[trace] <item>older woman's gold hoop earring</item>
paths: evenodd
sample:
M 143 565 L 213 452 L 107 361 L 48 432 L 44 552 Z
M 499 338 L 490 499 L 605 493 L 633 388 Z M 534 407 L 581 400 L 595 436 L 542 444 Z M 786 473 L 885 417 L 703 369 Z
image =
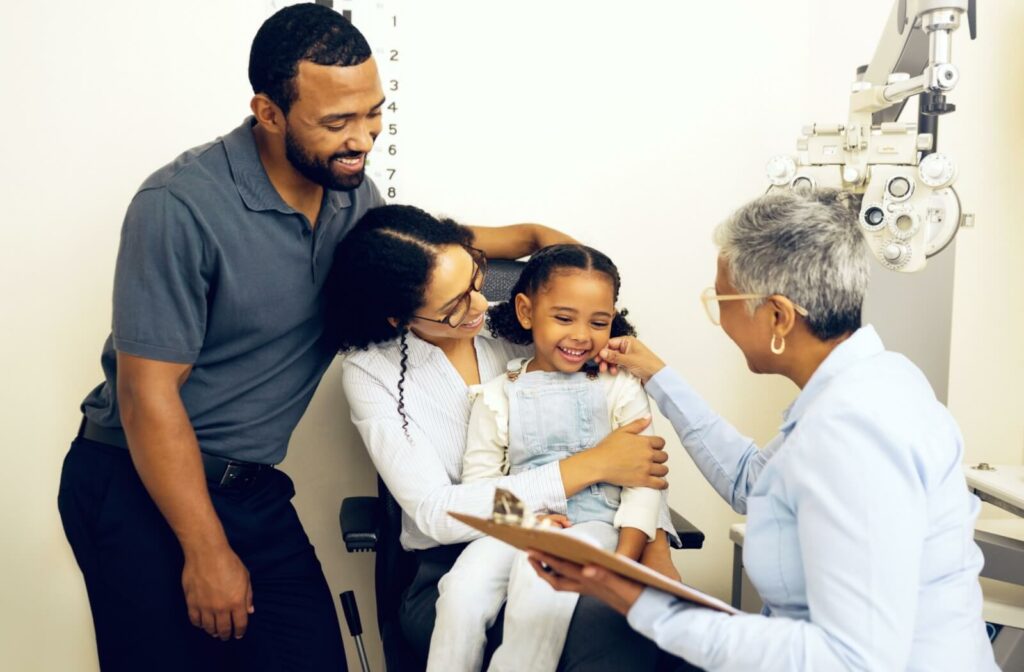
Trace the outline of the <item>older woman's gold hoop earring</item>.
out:
M 781 355 L 785 350 L 786 345 L 784 337 L 779 337 L 781 340 L 781 344 L 776 345 L 776 341 L 777 335 L 773 334 L 770 346 L 772 353 L 777 355 Z

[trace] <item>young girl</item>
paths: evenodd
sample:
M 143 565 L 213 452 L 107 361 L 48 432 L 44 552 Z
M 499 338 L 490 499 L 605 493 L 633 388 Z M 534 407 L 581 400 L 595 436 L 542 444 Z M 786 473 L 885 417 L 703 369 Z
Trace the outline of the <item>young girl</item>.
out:
M 539 250 L 526 265 L 508 300 L 492 309 L 488 317 L 491 333 L 514 343 L 533 346 L 533 357 L 510 361 L 505 375 L 470 389 L 474 397 L 461 482 L 491 479 L 543 466 L 593 446 L 616 428 L 650 414 L 647 397 L 638 380 L 631 376 L 602 374 L 584 368 L 613 336 L 632 335 L 636 332 L 615 307 L 620 285 L 618 270 L 606 255 L 583 245 L 556 245 Z M 507 596 L 503 642 L 492 658 L 490 670 L 554 670 L 557 666 L 578 595 L 555 592 L 532 572 L 522 552 L 487 536 L 470 544 L 440 583 L 436 622 L 430 646 L 428 672 L 481 669 L 487 633 Z M 649 542 L 660 534 L 658 522 L 669 520 L 661 493 L 647 488 L 625 488 L 596 482 L 567 500 L 567 512 L 548 511 L 546 517 L 572 535 L 640 561 Z

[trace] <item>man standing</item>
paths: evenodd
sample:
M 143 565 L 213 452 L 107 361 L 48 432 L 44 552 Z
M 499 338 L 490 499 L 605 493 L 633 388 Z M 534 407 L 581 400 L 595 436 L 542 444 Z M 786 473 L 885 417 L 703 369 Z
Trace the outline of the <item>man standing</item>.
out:
M 58 500 L 65 531 L 85 577 L 103 670 L 344 670 L 345 657 L 333 599 L 313 549 L 291 504 L 292 482 L 273 466 L 283 461 L 290 436 L 334 355 L 323 338 L 321 289 L 338 242 L 368 208 L 384 204 L 375 185 L 364 176 L 365 161 L 380 130 L 384 96 L 369 45 L 357 29 L 335 11 L 311 3 L 286 7 L 267 20 L 256 34 L 250 54 L 251 116 L 226 136 L 186 152 L 148 178 L 135 195 L 125 217 L 115 275 L 112 332 L 101 354 L 105 380 L 82 402 L 83 422 L 65 461 Z M 476 244 L 493 256 L 518 257 L 563 238 L 543 226 L 521 225 L 479 231 Z
M 84 575 L 92 609 L 101 666 L 106 670 L 345 669 L 345 658 L 333 600 L 318 561 L 289 500 L 294 493 L 288 476 L 272 467 L 284 458 L 288 440 L 333 356 L 321 337 L 321 290 L 336 244 L 367 209 L 384 203 L 374 185 L 364 177 L 365 160 L 380 129 L 384 98 L 371 50 L 362 34 L 336 12 L 314 4 L 284 8 L 264 23 L 253 40 L 249 68 L 253 116 L 217 141 L 189 150 L 148 178 L 133 198 L 124 221 L 114 283 L 113 328 L 101 355 L 106 380 L 83 401 L 84 420 L 64 464 L 58 502 L 65 530 Z

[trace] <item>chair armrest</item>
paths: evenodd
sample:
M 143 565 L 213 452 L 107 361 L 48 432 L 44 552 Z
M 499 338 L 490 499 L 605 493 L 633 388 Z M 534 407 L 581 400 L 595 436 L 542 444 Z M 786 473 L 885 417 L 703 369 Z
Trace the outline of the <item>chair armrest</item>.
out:
M 347 552 L 370 552 L 376 550 L 379 537 L 380 506 L 378 497 L 346 497 L 342 503 L 339 520 L 343 538 Z
M 704 533 L 691 523 L 684 517 L 675 510 L 670 508 L 670 514 L 672 525 L 681 543 L 681 549 L 698 549 L 702 548 L 705 537 Z
M 376 550 L 379 537 L 379 499 L 375 497 L 348 497 L 343 500 L 340 515 L 340 524 L 343 538 L 347 552 L 367 552 Z M 702 549 L 705 534 L 674 509 L 670 509 L 672 525 L 684 549 Z

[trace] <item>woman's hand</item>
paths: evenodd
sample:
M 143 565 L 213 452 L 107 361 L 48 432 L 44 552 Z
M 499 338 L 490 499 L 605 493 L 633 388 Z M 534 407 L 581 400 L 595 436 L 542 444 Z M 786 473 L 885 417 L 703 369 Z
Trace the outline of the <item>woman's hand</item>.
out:
M 590 595 L 599 599 L 620 613 L 625 616 L 644 590 L 641 584 L 632 581 L 598 566 L 590 565 L 583 567 L 577 564 L 550 556 L 541 552 L 528 550 L 529 561 L 536 573 L 556 590 Z
M 655 374 L 667 365 L 644 344 L 634 337 L 624 336 L 611 339 L 596 359 L 602 372 L 610 371 L 615 374 L 620 367 L 640 379 L 645 383 Z
M 559 464 L 564 488 L 567 498 L 594 483 L 603 482 L 626 487 L 646 487 L 660 490 L 668 487 L 665 478 L 669 468 L 664 464 L 668 458 L 664 450 L 665 441 L 660 437 L 639 434 L 652 422 L 650 416 L 636 420 L 614 431 L 594 447 L 562 460 Z
M 571 527 L 571 521 L 567 516 L 560 514 L 546 514 L 538 516 L 537 521 L 538 526 L 548 528 L 559 528 L 563 529 Z
M 594 447 L 584 453 L 600 466 L 601 476 L 596 482 L 604 482 L 625 487 L 645 487 L 657 489 L 668 488 L 665 478 L 669 470 L 664 463 L 669 459 L 664 450 L 665 442 L 661 437 L 639 434 L 651 424 L 650 416 L 636 420 L 614 431 Z

